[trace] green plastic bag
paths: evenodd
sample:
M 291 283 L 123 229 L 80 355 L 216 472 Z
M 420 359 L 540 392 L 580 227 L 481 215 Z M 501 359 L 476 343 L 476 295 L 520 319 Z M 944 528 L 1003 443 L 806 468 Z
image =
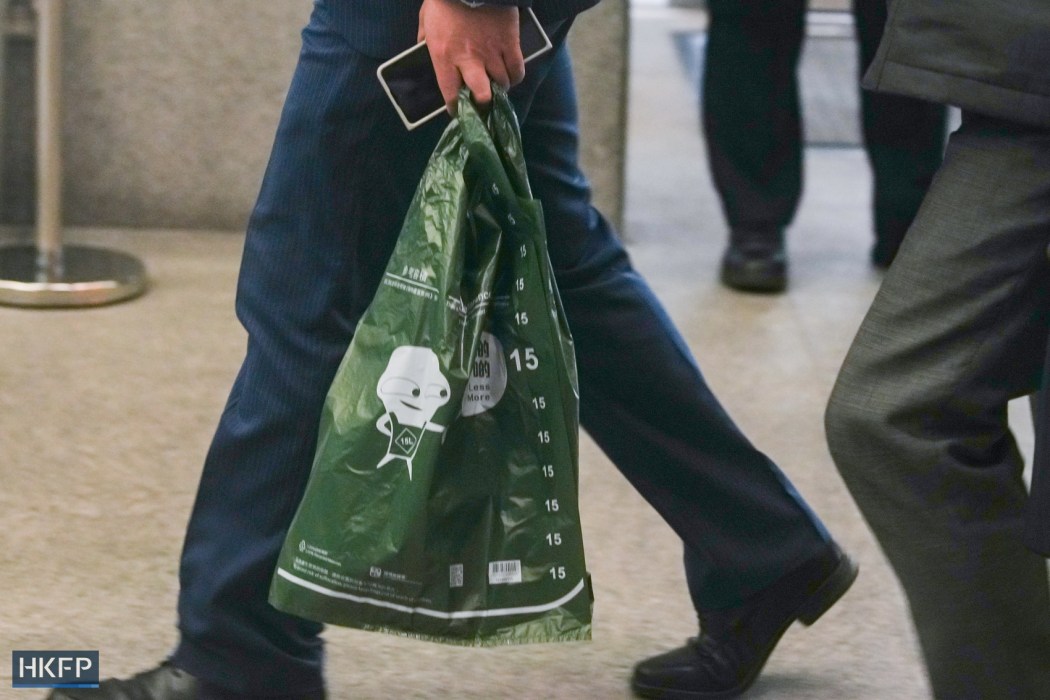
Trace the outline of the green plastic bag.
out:
M 377 294 L 362 319 L 325 401 L 314 464 L 303 500 L 287 535 L 271 588 L 270 601 L 278 609 L 313 620 L 455 644 L 482 645 L 590 639 L 592 593 L 585 565 L 578 507 L 578 393 L 573 345 L 552 275 L 540 205 L 530 196 L 516 118 L 506 94 L 495 88 L 494 102 L 486 121 L 463 92 L 457 117 L 446 130 L 427 166 Z

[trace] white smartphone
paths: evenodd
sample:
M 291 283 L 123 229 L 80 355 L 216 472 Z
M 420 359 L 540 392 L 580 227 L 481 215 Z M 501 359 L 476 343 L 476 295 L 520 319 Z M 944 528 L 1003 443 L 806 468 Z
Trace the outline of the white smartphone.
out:
M 445 103 L 439 88 L 429 52 L 423 41 L 381 64 L 377 70 L 377 76 L 398 114 L 408 130 L 414 129 L 445 111 Z M 519 12 L 521 49 L 526 62 L 552 49 L 552 43 L 531 8 L 524 8 Z

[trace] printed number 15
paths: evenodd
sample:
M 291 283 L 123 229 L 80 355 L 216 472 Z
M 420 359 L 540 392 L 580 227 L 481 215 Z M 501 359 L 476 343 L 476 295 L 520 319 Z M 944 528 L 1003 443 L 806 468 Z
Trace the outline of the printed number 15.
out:
M 527 347 L 524 353 L 524 367 L 530 370 L 537 370 L 539 363 L 538 358 L 533 347 Z M 510 358 L 514 361 L 517 372 L 522 370 L 523 362 L 520 350 L 517 348 L 510 353 Z

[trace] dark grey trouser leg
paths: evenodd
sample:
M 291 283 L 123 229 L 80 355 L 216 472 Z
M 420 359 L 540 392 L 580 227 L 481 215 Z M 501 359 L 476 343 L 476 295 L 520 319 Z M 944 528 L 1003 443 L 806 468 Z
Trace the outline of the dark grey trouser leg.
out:
M 950 140 L 945 162 L 849 352 L 829 404 L 826 420 L 830 447 L 842 475 L 896 571 L 907 595 L 935 693 L 938 698 L 1050 698 L 1050 598 L 1045 561 L 1022 545 L 1021 526 L 1027 495 L 1021 478 L 1023 463 L 1007 423 L 1006 402 L 1040 387 L 1050 305 L 1050 273 L 1045 252 L 1050 235 L 1050 133 L 966 115 L 963 126 Z

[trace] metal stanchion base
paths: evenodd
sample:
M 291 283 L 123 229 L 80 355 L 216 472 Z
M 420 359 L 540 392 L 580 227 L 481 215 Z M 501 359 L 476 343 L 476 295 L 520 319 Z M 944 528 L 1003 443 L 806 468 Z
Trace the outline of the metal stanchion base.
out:
M 38 264 L 38 249 L 27 245 L 0 248 L 0 304 L 13 306 L 36 307 L 77 307 L 103 305 L 136 297 L 146 291 L 147 281 L 144 265 L 136 258 L 120 252 L 81 246 L 65 246 L 62 250 L 62 272 L 58 275 L 43 275 Z

